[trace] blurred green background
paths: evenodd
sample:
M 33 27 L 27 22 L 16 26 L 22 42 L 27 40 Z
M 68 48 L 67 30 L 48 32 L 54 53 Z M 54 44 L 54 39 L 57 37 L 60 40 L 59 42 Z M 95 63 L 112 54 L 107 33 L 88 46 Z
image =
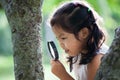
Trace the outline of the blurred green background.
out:
M 3 9 L 0 6 L 0 80 L 15 80 L 14 77 L 14 68 L 13 57 L 12 44 L 10 28 L 6 17 Z M 114 35 L 114 30 L 119 26 L 120 22 L 120 9 L 119 11 L 120 5 L 120 0 L 87 0 L 94 8 L 103 18 L 104 22 L 104 28 L 106 29 L 107 33 L 107 39 L 106 44 L 109 45 L 110 45 L 113 39 Z M 50 40 L 55 40 L 54 35 L 49 36 L 48 34 L 53 34 L 52 31 L 51 31 L 47 20 L 54 9 L 62 2 L 66 1 L 68 0 L 44 0 L 43 6 L 42 9 L 43 15 L 42 13 L 43 19 L 43 21 L 41 26 L 42 28 L 41 35 L 42 33 L 42 47 L 43 63 L 45 75 L 45 80 L 57 80 L 57 78 L 53 75 L 51 74 L 50 69 L 50 62 L 49 64 L 50 59 L 48 55 L 48 51 L 46 47 L 46 42 Z M 61 49 L 59 49 L 59 53 L 62 53 Z

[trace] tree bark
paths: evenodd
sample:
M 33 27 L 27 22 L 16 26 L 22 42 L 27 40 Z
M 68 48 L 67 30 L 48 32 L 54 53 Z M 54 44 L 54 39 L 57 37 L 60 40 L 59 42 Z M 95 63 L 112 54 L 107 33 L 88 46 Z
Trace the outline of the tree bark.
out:
M 44 80 L 43 68 L 42 63 L 41 51 L 41 47 L 40 40 L 41 42 L 40 29 L 40 24 L 42 20 L 41 13 L 41 7 L 43 0 L 0 0 L 0 2 L 4 9 L 6 13 L 7 18 L 11 28 L 12 36 L 13 45 L 14 59 L 14 64 L 15 80 Z
M 115 36 L 113 41 L 107 53 L 102 59 L 102 61 L 99 69 L 95 78 L 95 80 L 120 80 L 120 27 L 116 29 L 115 32 Z

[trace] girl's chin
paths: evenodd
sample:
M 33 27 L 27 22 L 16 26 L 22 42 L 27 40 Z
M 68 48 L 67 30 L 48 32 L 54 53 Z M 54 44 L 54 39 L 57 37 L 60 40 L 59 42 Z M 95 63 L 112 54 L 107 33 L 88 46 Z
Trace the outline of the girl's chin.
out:
M 72 57 L 74 57 L 78 55 L 71 54 L 67 54 Z
M 68 53 L 69 56 L 74 57 L 78 55 L 79 55 L 79 53 L 77 54 L 72 54 Z

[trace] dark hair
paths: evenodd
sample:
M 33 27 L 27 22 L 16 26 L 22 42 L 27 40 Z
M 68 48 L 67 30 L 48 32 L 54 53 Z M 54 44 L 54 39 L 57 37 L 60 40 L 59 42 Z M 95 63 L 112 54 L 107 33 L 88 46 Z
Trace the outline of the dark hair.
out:
M 85 6 L 79 3 L 74 3 L 70 2 L 72 3 L 68 3 L 64 5 L 56 11 L 52 17 L 50 22 L 51 26 L 57 25 L 61 25 L 59 26 L 65 31 L 69 33 L 73 33 L 78 40 L 78 33 L 81 29 L 85 27 L 88 28 L 88 29 L 90 33 L 88 37 L 87 44 L 87 50 L 88 50 L 87 54 L 85 54 L 81 53 L 81 57 L 80 64 L 86 64 L 90 62 L 96 54 L 95 51 L 99 49 L 100 45 L 102 45 L 103 41 L 104 43 L 105 37 L 103 33 L 99 28 L 96 22 L 96 20 L 92 11 L 92 10 Z M 72 66 L 72 61 L 73 57 L 69 57 L 69 60 L 68 60 Z

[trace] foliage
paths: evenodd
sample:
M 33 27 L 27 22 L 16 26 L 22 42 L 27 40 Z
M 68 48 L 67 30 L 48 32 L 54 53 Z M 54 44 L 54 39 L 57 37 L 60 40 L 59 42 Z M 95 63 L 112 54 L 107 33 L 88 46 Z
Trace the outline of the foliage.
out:
M 12 48 L 11 35 L 10 28 L 7 21 L 4 11 L 0 11 L 0 55 L 8 55 L 12 54 Z
M 13 66 L 13 60 L 12 56 L 6 56 L 8 57 L 2 56 L 0 56 L 0 80 L 14 80 Z M 7 77 L 6 78 L 6 76 L 7 76 Z

